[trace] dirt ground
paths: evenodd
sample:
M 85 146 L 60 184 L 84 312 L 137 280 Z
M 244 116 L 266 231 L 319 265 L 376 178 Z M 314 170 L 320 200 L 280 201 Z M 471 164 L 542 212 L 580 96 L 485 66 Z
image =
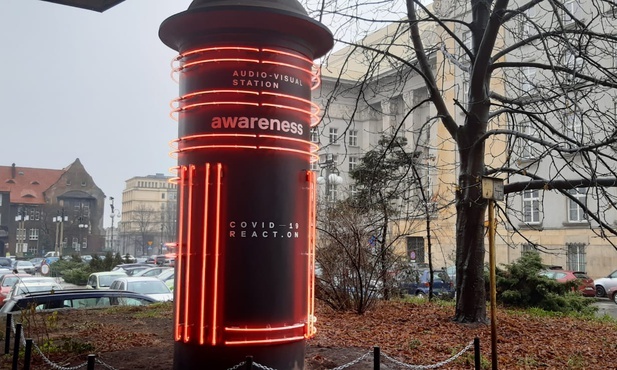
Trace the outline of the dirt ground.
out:
M 63 367 L 71 367 L 86 363 L 88 353 L 97 353 L 97 362 L 102 361 L 95 368 L 107 368 L 119 370 L 171 370 L 173 366 L 173 348 L 174 344 L 172 332 L 173 317 L 169 306 L 152 315 L 147 313 L 145 308 L 138 307 L 119 310 L 82 310 L 58 311 L 57 317 L 46 314 L 47 318 L 31 319 L 38 330 L 28 330 L 24 324 L 25 336 L 33 338 L 35 343 L 44 343 L 51 339 L 55 345 L 61 347 L 55 352 L 48 353 L 46 348 L 41 349 L 52 362 Z M 365 353 L 367 350 L 351 348 L 347 349 L 329 348 L 307 342 L 305 362 L 305 370 L 320 370 L 329 369 L 353 360 Z M 33 355 L 31 370 L 53 369 L 41 356 Z M 11 341 L 11 353 L 3 356 L 0 369 L 11 369 L 13 357 Z M 4 316 L 0 329 L 5 333 L 6 324 Z M 3 335 L 0 349 L 4 352 L 5 344 Z M 20 357 L 19 367 L 21 370 L 23 362 Z M 14 318 L 19 321 L 19 317 Z
M 376 344 L 380 347 L 382 355 L 381 370 L 403 369 L 383 356 L 387 355 L 408 364 L 429 366 L 448 360 L 440 369 L 465 370 L 474 368 L 473 348 L 469 347 L 475 337 L 480 339 L 482 369 L 491 369 L 491 331 L 489 325 L 463 325 L 452 322 L 453 306 L 441 303 L 417 302 L 383 302 L 370 312 L 360 315 L 348 312 L 334 312 L 317 303 L 317 335 L 306 342 L 305 370 L 326 370 L 347 364 L 365 354 L 370 354 Z M 120 309 L 60 311 L 56 314 L 24 315 L 30 329 L 26 329 L 26 337 L 30 337 L 41 346 L 52 341 L 54 351 L 47 355 L 53 362 L 63 367 L 73 367 L 85 363 L 88 353 L 95 353 L 105 366 L 96 364 L 95 369 L 128 370 L 171 370 L 173 366 L 172 311 L 171 304 L 146 307 L 124 307 Z M 617 349 L 617 322 L 609 318 L 598 320 L 555 315 L 540 315 L 500 308 L 497 313 L 497 338 L 499 369 L 588 370 L 615 369 L 614 353 Z M 34 356 L 31 370 L 58 369 L 44 362 L 40 356 Z M 352 370 L 374 369 L 369 355 L 367 360 L 346 368 Z M 0 369 L 11 369 L 12 353 L 1 357 Z M 0 335 L 5 332 L 3 318 L 0 324 Z M 205 364 L 203 370 L 209 370 Z

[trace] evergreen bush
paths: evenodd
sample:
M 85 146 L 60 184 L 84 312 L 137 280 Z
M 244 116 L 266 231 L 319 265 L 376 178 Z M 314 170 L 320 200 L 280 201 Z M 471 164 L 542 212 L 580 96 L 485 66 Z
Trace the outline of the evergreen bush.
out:
M 497 301 L 505 306 L 524 308 L 538 308 L 549 311 L 568 313 L 572 312 L 587 313 L 593 313 L 594 309 L 591 305 L 594 300 L 583 297 L 576 289 L 580 283 L 576 280 L 563 283 L 548 278 L 539 274 L 544 269 L 539 252 L 525 252 L 518 260 L 511 264 L 496 269 L 496 285 Z

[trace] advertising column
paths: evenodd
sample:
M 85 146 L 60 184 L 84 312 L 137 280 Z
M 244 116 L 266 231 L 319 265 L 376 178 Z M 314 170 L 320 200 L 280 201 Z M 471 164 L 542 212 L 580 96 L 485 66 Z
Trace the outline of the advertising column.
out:
M 161 41 L 180 53 L 172 65 L 180 87 L 180 96 L 172 102 L 172 115 L 178 119 L 179 128 L 173 151 L 178 159 L 178 229 L 174 323 L 174 369 L 228 369 L 252 356 L 255 362 L 279 370 L 304 368 L 305 340 L 314 334 L 313 285 L 315 222 L 315 179 L 309 164 L 316 159 L 317 146 L 310 142 L 310 130 L 318 121 L 319 109 L 311 100 L 311 89 L 317 86 L 319 78 L 313 69 L 313 60 L 324 55 L 332 46 L 332 35 L 323 25 L 309 18 L 297 1 L 196 1 L 188 9 L 165 20 L 159 31 Z

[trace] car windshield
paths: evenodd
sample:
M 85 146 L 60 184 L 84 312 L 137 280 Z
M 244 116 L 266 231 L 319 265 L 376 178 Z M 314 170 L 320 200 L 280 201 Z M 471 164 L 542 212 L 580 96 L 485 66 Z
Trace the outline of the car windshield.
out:
M 113 281 L 120 277 L 126 276 L 123 274 L 119 274 L 117 275 L 100 275 L 99 278 L 99 286 L 102 287 L 109 287 Z
M 3 280 L 2 285 L 4 287 L 10 287 L 12 286 L 18 281 L 19 277 L 15 276 L 5 276 Z
M 138 281 L 134 282 L 129 282 L 127 290 L 143 294 L 164 294 L 170 292 L 166 285 L 161 281 Z

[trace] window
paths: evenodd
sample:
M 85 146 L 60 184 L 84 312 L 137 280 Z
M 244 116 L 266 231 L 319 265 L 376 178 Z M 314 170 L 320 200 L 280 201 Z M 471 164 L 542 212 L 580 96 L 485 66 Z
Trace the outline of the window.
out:
M 16 238 L 19 240 L 25 240 L 26 238 L 26 229 L 24 228 L 18 228 L 16 231 Z
M 562 20 L 564 25 L 566 25 L 570 24 L 574 22 L 574 18 L 570 15 L 575 15 L 577 4 L 576 5 L 576 0 L 566 0 L 563 4 L 563 9 L 561 10 Z
M 531 93 L 535 88 L 535 81 L 534 83 L 536 73 L 535 68 L 527 66 L 521 68 L 521 84 L 520 86 L 523 93 Z
M 162 193 L 161 195 L 161 199 L 163 199 L 164 201 L 165 197 L 165 193 Z
M 328 181 L 327 186 L 327 198 L 328 202 L 335 202 L 338 198 L 338 185 L 335 183 Z
M 79 242 L 79 238 L 75 237 L 72 237 L 72 248 L 77 249 L 78 247 Z
M 82 239 L 82 243 L 81 247 L 82 249 L 86 249 L 87 247 L 87 237 L 85 237 Z
M 523 37 L 527 37 L 535 34 L 536 32 L 533 22 L 536 13 L 535 6 L 524 11 L 524 15 L 520 18 L 521 20 L 520 27 L 520 31 Z
M 349 186 L 349 194 L 352 198 L 353 197 L 357 196 L 359 192 L 357 186 L 354 184 Z
M 319 171 L 320 167 L 319 169 L 319 164 L 316 160 L 315 162 L 312 162 L 311 165 L 310 169 L 313 171 Z
M 3 196 L 3 194 L 0 194 L 0 206 L 2 206 Z
M 518 139 L 519 147 L 519 154 L 521 158 L 525 159 L 529 159 L 538 158 L 541 152 L 539 148 L 539 144 L 527 139 L 520 138 Z M 534 125 L 529 121 L 526 120 L 520 123 L 519 132 L 530 136 L 539 138 L 540 137 L 539 133 Z
M 82 187 L 86 187 L 87 186 L 87 182 L 86 181 L 82 181 L 81 184 Z
M 355 157 L 350 156 L 349 159 L 349 172 L 352 172 L 356 168 L 358 163 L 357 162 L 357 158 Z
M 530 243 L 525 243 L 521 245 L 522 253 L 537 252 L 537 247 L 534 245 Z
M 29 240 L 38 240 L 39 238 L 39 229 L 31 228 L 29 231 Z
M 311 142 L 315 143 L 319 143 L 319 134 L 318 129 L 317 127 L 313 127 L 310 132 L 311 134 Z
M 586 213 L 583 207 L 573 200 L 569 198 L 567 199 L 568 213 L 568 222 L 585 222 L 587 219 Z M 580 188 L 578 189 L 572 189 L 568 190 L 569 194 L 576 198 L 581 204 L 586 205 L 587 201 L 586 188 Z
M 539 196 L 539 190 L 524 190 L 523 193 L 523 222 L 530 224 L 536 224 L 540 222 Z
M 575 271 L 586 271 L 585 245 L 581 243 L 566 243 L 567 251 L 567 266 L 568 270 Z
M 336 128 L 330 128 L 329 131 L 329 143 L 331 144 L 335 144 L 338 138 L 338 129 Z
M 358 146 L 358 131 L 356 130 L 351 130 L 349 131 L 348 142 L 349 146 Z
M 419 263 L 425 263 L 424 242 L 424 237 L 413 237 L 409 236 L 406 238 L 407 244 L 407 254 L 410 260 Z

